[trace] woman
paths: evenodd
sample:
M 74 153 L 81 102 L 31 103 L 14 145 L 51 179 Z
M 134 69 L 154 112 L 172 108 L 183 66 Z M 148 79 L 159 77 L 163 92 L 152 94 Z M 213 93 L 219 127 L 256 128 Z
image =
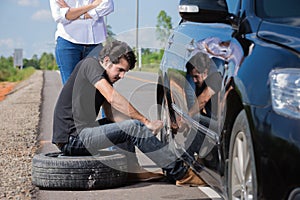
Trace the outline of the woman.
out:
M 60 71 L 63 84 L 65 84 L 73 70 L 78 62 L 89 54 L 98 45 L 102 47 L 102 43 L 106 40 L 107 35 L 106 26 L 103 17 L 113 12 L 114 8 L 113 0 L 50 0 L 50 4 L 52 15 L 57 24 L 57 29 L 55 35 L 56 44 L 55 53 L 56 61 Z

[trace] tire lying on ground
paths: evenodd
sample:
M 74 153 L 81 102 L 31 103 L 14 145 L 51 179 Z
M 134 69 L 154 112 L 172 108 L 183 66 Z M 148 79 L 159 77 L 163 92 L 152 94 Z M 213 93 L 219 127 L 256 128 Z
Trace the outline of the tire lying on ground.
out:
M 125 155 L 111 151 L 101 151 L 100 153 L 94 156 L 64 156 L 60 153 L 37 154 L 33 157 L 32 164 L 32 183 L 41 188 L 64 189 L 98 189 L 118 187 L 126 184 L 127 176 L 127 161 Z

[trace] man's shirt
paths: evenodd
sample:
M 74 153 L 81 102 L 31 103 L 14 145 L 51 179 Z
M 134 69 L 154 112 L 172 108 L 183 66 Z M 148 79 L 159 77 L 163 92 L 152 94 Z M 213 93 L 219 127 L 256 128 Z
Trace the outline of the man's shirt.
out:
M 89 57 L 79 62 L 76 66 L 73 72 L 70 77 L 66 83 L 63 87 L 59 96 L 55 107 L 53 119 L 53 134 L 52 143 L 64 143 L 68 142 L 69 135 L 75 135 L 79 134 L 82 129 L 86 127 L 92 127 L 99 126 L 99 124 L 96 120 L 101 106 L 105 99 L 103 96 L 94 86 L 95 83 L 103 78 L 108 79 L 104 69 L 96 59 Z

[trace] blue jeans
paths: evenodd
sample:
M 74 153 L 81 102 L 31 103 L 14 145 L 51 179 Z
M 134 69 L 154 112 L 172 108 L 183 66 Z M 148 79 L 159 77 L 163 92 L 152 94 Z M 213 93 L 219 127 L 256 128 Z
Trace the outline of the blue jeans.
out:
M 78 62 L 84 58 L 88 56 L 97 57 L 102 47 L 102 44 L 84 45 L 86 44 L 76 44 L 68 41 L 60 37 L 58 37 L 56 42 L 55 55 L 57 64 L 59 68 L 62 80 L 62 83 L 65 84 L 75 67 Z M 94 48 L 97 47 L 96 49 Z
M 96 155 L 99 150 L 107 148 L 117 144 L 122 144 L 127 143 L 132 144 L 139 148 L 143 153 L 161 168 L 163 169 L 168 177 L 173 180 L 177 180 L 182 178 L 185 174 L 187 170 L 187 168 L 181 158 L 177 157 L 174 149 L 172 149 L 169 145 L 165 145 L 143 124 L 137 120 L 127 120 L 122 122 L 116 123 L 111 123 L 95 127 L 88 128 L 84 128 L 79 134 L 77 138 L 77 142 L 75 146 L 74 141 L 67 144 L 62 148 L 63 153 L 73 156 L 80 155 L 84 155 L 80 153 L 84 153 L 88 152 L 92 155 Z M 129 154 L 135 154 L 134 148 L 129 148 L 127 154 L 131 157 L 133 156 Z

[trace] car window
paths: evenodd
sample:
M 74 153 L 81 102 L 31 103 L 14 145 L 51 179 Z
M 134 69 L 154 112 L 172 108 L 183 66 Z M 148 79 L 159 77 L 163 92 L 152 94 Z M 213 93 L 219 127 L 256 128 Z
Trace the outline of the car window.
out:
M 287 0 L 283 1 L 279 0 L 257 0 L 256 3 L 256 11 L 258 16 L 264 18 L 280 18 L 295 17 L 299 17 L 300 15 L 300 4 L 299 0 Z

